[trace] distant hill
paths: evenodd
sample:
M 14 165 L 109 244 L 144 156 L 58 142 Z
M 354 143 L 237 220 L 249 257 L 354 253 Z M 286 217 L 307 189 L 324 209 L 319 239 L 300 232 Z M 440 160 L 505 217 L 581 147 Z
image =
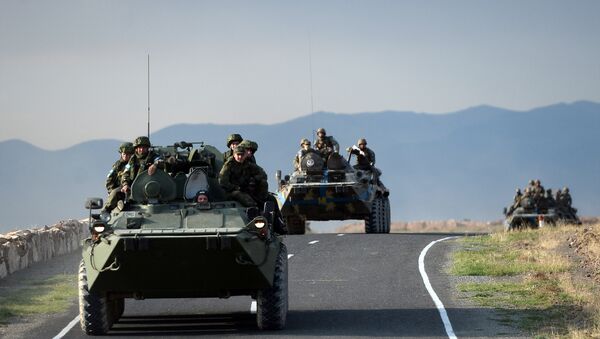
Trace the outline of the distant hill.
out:
M 514 188 L 524 186 L 529 179 L 539 178 L 547 188 L 570 187 L 575 205 L 582 215 L 600 215 L 600 104 L 581 101 L 569 104 L 559 104 L 523 112 L 518 112 L 487 106 L 480 106 L 448 114 L 432 114 L 390 111 L 375 113 L 341 114 L 322 112 L 274 125 L 236 125 L 190 124 L 174 125 L 155 132 L 151 137 L 154 144 L 171 144 L 176 141 L 204 141 L 224 150 L 226 135 L 236 132 L 260 144 L 256 158 L 272 178 L 276 169 L 291 172 L 293 158 L 301 138 L 311 136 L 311 131 L 322 126 L 341 143 L 343 148 L 354 144 L 359 137 L 366 137 L 371 148 L 377 153 L 377 165 L 383 172 L 382 180 L 390 188 L 394 220 L 434 220 L 457 219 L 495 220 L 501 218 L 502 208 L 512 200 Z M 84 216 L 83 203 L 87 196 L 105 196 L 104 180 L 112 164 L 118 157 L 117 150 L 120 140 L 93 140 L 59 151 L 46 151 L 19 140 L 0 141 L 0 155 L 4 161 L 0 169 L 0 232 L 14 227 L 50 224 L 60 219 Z M 58 134 L 68 131 L 66 126 Z

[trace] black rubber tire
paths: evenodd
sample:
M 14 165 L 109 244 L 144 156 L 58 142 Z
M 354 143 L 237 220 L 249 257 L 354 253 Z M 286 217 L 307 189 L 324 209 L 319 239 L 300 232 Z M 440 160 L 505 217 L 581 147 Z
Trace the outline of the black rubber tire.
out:
M 107 333 L 112 325 L 112 315 L 109 308 L 110 304 L 106 296 L 101 296 L 90 292 L 88 286 L 86 268 L 84 262 L 81 260 L 79 271 L 79 279 L 78 283 L 79 289 L 79 299 L 80 321 L 81 327 L 84 332 L 89 335 L 102 335 Z
M 386 233 L 386 234 L 390 233 L 391 227 L 391 210 L 389 198 L 386 196 L 387 197 L 383 197 L 383 210 L 384 214 L 382 232 L 380 233 Z
M 385 233 L 389 233 L 389 222 L 387 225 L 388 230 L 386 231 L 386 221 L 388 217 L 385 212 L 386 210 L 385 201 L 383 197 L 377 197 L 372 201 L 370 214 L 365 218 L 365 233 Z
M 285 244 L 281 243 L 276 262 L 273 284 L 270 288 L 258 291 L 256 299 L 257 307 L 257 325 L 260 330 L 279 330 L 284 328 L 286 323 L 288 308 L 288 266 L 287 249 Z
M 306 221 L 303 216 L 295 215 L 291 216 L 289 216 L 285 218 L 287 229 L 288 234 L 292 235 L 295 234 L 305 234 L 306 232 Z

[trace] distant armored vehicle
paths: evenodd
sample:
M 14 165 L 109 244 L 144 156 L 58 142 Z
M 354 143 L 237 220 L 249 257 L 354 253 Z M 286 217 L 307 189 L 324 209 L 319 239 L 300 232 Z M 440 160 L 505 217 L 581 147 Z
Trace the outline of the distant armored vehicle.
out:
M 506 231 L 528 228 L 539 228 L 548 225 L 554 225 L 558 223 L 577 224 L 582 224 L 576 214 L 576 210 L 569 205 L 567 206 L 554 199 L 551 194 L 546 195 L 533 193 L 535 191 L 526 189 L 524 195 L 520 195 L 520 189 L 513 203 L 510 207 L 504 209 L 505 220 L 504 222 Z M 551 193 L 551 189 L 547 192 Z
M 306 230 L 306 220 L 324 221 L 329 220 L 338 220 L 361 219 L 365 221 L 365 233 L 390 233 L 390 212 L 389 191 L 380 184 L 376 176 L 372 171 L 358 170 L 350 166 L 346 160 L 339 153 L 332 153 L 326 163 L 318 152 L 310 151 L 299 154 L 297 170 L 282 180 L 281 171 L 277 172 L 276 179 L 279 185 L 277 196 L 282 215 L 285 219 L 290 234 L 304 234 Z
M 216 178 L 221 165 L 221 155 L 214 147 L 203 145 L 198 149 L 192 149 L 189 143 L 181 143 L 176 146 L 158 149 L 158 153 L 168 157 L 166 162 L 187 164 L 188 170 L 172 176 L 160 169 L 151 175 L 144 171 L 132 182 L 130 202 L 109 214 L 92 214 L 92 210 L 102 208 L 102 199 L 93 198 L 86 201 L 86 208 L 90 209 L 90 237 L 83 242 L 83 257 L 79 272 L 79 299 L 81 327 L 85 333 L 93 335 L 106 334 L 124 312 L 124 299 L 171 298 L 201 298 L 249 295 L 257 301 L 257 324 L 260 329 L 280 329 L 285 326 L 288 307 L 288 287 L 287 250 L 281 238 L 274 230 L 274 203 L 266 203 L 263 210 L 242 207 L 237 201 L 225 201 Z

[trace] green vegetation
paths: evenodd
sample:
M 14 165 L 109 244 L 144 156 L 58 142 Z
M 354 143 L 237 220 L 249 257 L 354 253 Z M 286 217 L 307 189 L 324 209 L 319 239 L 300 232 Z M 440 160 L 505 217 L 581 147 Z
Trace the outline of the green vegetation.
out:
M 578 338 L 596 334 L 597 308 L 588 306 L 596 303 L 590 288 L 594 288 L 592 283 L 587 286 L 574 283 L 579 281 L 575 276 L 576 264 L 565 248 L 565 240 L 567 232 L 574 232 L 575 228 L 560 227 L 540 230 L 530 230 L 518 232 L 498 233 L 461 239 L 461 250 L 454 253 L 451 273 L 460 276 L 490 276 L 480 283 L 465 283 L 457 285 L 459 290 L 467 293 L 474 302 L 482 306 L 496 308 L 502 316 L 501 322 L 514 324 L 538 338 L 555 337 L 565 337 Z
M 60 274 L 44 280 L 32 282 L 27 284 L 10 295 L 0 295 L 0 324 L 6 324 L 10 317 L 19 316 L 24 316 L 36 314 L 47 314 L 62 311 L 66 309 L 72 304 L 73 300 L 77 295 L 77 276 Z

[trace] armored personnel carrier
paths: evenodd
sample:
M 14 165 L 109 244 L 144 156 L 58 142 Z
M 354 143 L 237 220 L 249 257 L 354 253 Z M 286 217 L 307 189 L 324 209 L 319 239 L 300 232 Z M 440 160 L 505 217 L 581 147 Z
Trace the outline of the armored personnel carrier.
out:
M 198 149 L 193 149 L 186 142 L 184 150 L 177 150 L 177 146 L 158 150 L 160 154 L 173 156 L 177 161 L 187 158 L 187 172 L 180 172 L 174 176 L 160 169 L 151 175 L 143 171 L 132 183 L 130 200 L 120 211 L 118 207 L 110 214 L 93 214 L 92 210 L 102 208 L 102 198 L 87 199 L 86 206 L 90 211 L 90 237 L 83 242 L 83 256 L 79 272 L 79 298 L 81 327 L 85 333 L 92 335 L 106 334 L 124 312 L 124 299 L 173 298 L 226 298 L 232 296 L 249 295 L 257 302 L 257 324 L 260 329 L 280 329 L 285 326 L 288 307 L 288 291 L 287 250 L 281 238 L 273 229 L 274 203 L 266 203 L 263 210 L 242 207 L 238 202 L 223 200 L 224 195 L 217 182 L 220 154 L 212 147 L 203 145 Z M 208 196 L 209 200 L 197 199 L 199 193 Z
M 504 209 L 505 220 L 504 224 L 507 231 L 529 228 L 535 229 L 549 225 L 554 225 L 558 223 L 573 224 L 582 224 L 576 214 L 576 210 L 571 208 L 557 204 L 555 200 L 544 196 L 537 197 L 525 195 L 520 198 L 511 206 Z
M 332 153 L 326 162 L 318 152 L 311 150 L 302 155 L 297 170 L 281 179 L 281 171 L 277 171 L 276 178 L 278 185 L 277 197 L 282 216 L 285 218 L 289 234 L 304 234 L 306 230 L 306 220 L 313 220 L 319 221 L 361 219 L 365 221 L 365 233 L 390 233 L 390 212 L 389 191 L 379 181 L 375 172 L 355 169 L 349 165 L 348 161 L 338 153 Z

